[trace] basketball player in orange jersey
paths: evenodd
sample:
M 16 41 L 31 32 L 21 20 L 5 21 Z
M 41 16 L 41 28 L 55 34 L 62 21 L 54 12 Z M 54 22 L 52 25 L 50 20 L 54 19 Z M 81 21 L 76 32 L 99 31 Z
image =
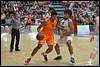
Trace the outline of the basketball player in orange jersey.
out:
M 92 34 L 92 37 L 91 37 L 90 42 L 92 42 L 93 41 L 96 34 L 97 34 L 97 38 L 96 38 L 96 44 L 92 52 L 92 51 L 89 59 L 88 61 L 87 64 L 86 64 L 87 66 L 91 66 L 95 57 L 95 58 L 97 53 L 99 52 L 99 14 L 98 15 L 95 19 L 96 24 L 94 25 L 94 33 Z M 98 12 L 99 13 L 99 12 Z
M 38 28 L 38 32 L 42 32 L 40 33 L 44 34 L 44 36 L 43 40 L 39 40 L 38 42 L 38 46 L 37 44 L 36 48 L 34 48 L 34 50 L 32 52 L 30 57 L 28 58 L 27 59 L 25 62 L 26 65 L 29 64 L 29 63 L 32 58 L 37 52 L 45 43 L 45 41 L 48 46 L 48 49 L 44 52 L 42 54 L 44 58 L 45 61 L 48 61 L 47 54 L 48 54 L 53 50 L 54 40 L 54 30 L 56 26 L 57 20 L 56 15 L 57 14 L 53 12 L 52 11 L 51 16 L 48 20 L 45 20 L 45 23 L 47 24 L 41 24 Z
M 60 38 L 59 38 L 57 43 L 56 44 L 55 48 L 57 55 L 58 56 L 53 59 L 56 60 L 61 60 L 62 58 L 62 56 L 60 54 L 60 46 L 62 46 L 62 43 L 65 42 L 68 47 L 70 55 L 70 63 L 73 64 L 75 63 L 73 52 L 73 48 L 71 43 L 72 43 L 73 34 L 74 32 L 74 28 L 72 20 L 70 18 L 72 14 L 72 11 L 68 9 L 64 11 L 64 19 L 59 23 L 61 24 L 56 26 L 60 29 Z

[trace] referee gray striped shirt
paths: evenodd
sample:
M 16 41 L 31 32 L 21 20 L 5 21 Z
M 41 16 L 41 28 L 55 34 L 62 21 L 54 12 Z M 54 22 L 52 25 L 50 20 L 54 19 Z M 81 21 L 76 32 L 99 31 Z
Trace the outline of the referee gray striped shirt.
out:
M 16 17 L 15 16 L 12 20 L 12 28 L 17 29 L 21 28 L 20 27 L 20 18 Z

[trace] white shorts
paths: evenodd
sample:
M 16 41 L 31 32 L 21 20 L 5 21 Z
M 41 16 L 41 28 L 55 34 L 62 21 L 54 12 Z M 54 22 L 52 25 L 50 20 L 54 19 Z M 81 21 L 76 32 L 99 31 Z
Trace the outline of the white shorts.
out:
M 69 35 L 71 36 L 66 36 L 63 38 L 58 39 L 57 43 L 61 46 L 63 44 L 70 40 L 72 42 L 74 34 Z

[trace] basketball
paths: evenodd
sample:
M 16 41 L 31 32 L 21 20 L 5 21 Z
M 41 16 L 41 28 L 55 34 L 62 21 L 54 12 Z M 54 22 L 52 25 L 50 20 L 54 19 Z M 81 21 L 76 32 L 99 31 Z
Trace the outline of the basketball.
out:
M 43 40 L 44 36 L 43 33 L 41 33 L 39 32 L 36 37 L 38 41 L 39 40 Z

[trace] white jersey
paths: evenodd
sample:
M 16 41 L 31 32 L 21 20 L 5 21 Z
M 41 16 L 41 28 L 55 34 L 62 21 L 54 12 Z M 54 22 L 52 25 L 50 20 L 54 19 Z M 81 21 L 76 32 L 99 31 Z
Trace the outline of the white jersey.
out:
M 70 40 L 71 42 L 73 39 L 74 34 L 69 35 L 71 36 L 66 36 L 63 38 L 58 39 L 57 43 L 59 44 L 60 47 L 63 43 L 67 43 L 65 42 Z M 65 20 L 64 18 L 60 23 L 61 26 L 67 27 L 66 31 L 67 30 L 69 29 L 68 23 L 71 22 L 71 19 Z M 63 33 L 60 29 L 60 34 L 62 34 Z
M 68 20 L 63 19 L 60 23 L 60 25 L 66 27 L 64 26 L 68 26 Z
M 60 23 L 60 25 L 64 27 L 64 28 L 67 27 L 67 29 L 70 29 L 68 25 L 68 23 L 72 21 L 71 19 L 66 19 L 68 20 L 63 19 Z

